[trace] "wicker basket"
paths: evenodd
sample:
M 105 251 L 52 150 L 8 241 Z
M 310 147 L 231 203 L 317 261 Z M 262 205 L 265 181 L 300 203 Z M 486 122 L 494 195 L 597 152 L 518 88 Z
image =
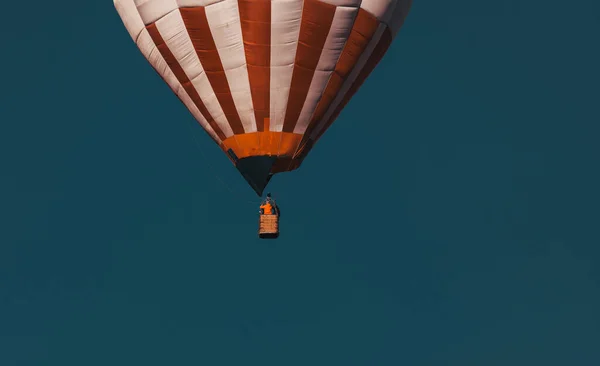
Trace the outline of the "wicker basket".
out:
M 265 215 L 261 214 L 259 222 L 259 238 L 277 238 L 279 235 L 279 217 L 276 215 Z

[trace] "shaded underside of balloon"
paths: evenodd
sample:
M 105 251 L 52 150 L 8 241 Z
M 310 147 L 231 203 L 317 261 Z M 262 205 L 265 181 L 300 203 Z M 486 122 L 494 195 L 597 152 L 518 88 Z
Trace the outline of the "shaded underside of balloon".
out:
M 255 191 L 260 196 L 274 174 L 297 169 L 315 144 L 335 120 L 387 51 L 410 9 L 411 0 L 114 0 L 118 12 L 130 35 L 146 59 L 175 93 L 209 135 L 222 149 Z

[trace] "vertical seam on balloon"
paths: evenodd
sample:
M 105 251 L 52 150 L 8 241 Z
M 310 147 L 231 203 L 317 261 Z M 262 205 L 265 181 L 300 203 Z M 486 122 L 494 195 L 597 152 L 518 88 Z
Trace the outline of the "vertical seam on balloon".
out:
M 220 4 L 224 6 L 230 7 L 236 6 L 234 12 L 237 21 L 229 22 L 225 23 L 223 22 L 215 24 L 215 18 L 213 13 L 209 12 L 206 13 L 208 25 L 211 26 L 211 34 L 214 29 L 224 25 L 226 29 L 230 29 L 226 36 L 235 40 L 234 45 L 239 45 L 239 49 L 236 53 L 239 57 L 243 60 L 241 65 L 235 67 L 225 66 L 229 58 L 225 52 L 231 47 L 222 45 L 223 40 L 213 34 L 213 38 L 222 64 L 225 77 L 230 89 L 230 93 L 236 110 L 244 128 L 245 133 L 250 133 L 258 130 L 257 123 L 254 111 L 254 102 L 249 78 L 247 61 L 244 43 L 243 31 L 241 22 L 239 0 L 221 0 Z M 236 70 L 241 70 L 242 76 L 235 75 Z M 238 80 L 242 85 L 237 86 Z M 231 49 L 237 50 L 238 46 Z M 215 7 L 216 3 L 210 5 Z M 240 87 L 235 89 L 233 87 Z
M 349 34 L 345 41 L 339 56 L 335 63 L 335 67 L 334 68 L 327 79 L 327 82 L 319 98 L 317 105 L 311 114 L 309 118 L 309 124 L 304 132 L 308 131 L 314 115 L 316 113 L 319 104 L 324 95 L 325 91 L 326 91 L 331 79 L 340 60 L 343 55 L 345 49 L 352 34 L 352 28 L 353 30 L 355 25 L 361 9 L 360 6 L 362 4 L 362 0 L 361 0 L 361 4 L 358 5 L 356 15 L 353 20 L 351 29 Z
M 150 36 L 159 52 L 164 59 L 167 65 L 176 78 L 198 108 L 200 112 L 207 120 L 207 121 L 221 140 L 225 140 L 226 136 L 221 129 L 216 123 L 202 101 L 197 91 L 193 86 L 193 91 L 186 88 L 185 84 L 191 82 L 174 56 L 161 35 L 155 23 L 152 23 L 146 26 Z M 159 46 L 159 43 L 164 44 L 165 48 L 164 52 Z M 172 58 L 173 62 L 169 65 L 168 58 Z M 173 68 L 181 69 L 176 72 Z
M 272 49 L 273 47 L 273 10 L 274 12 L 273 2 L 276 0 L 272 0 L 271 15 L 271 67 L 270 88 L 272 87 L 273 75 L 273 56 L 274 54 Z M 281 121 L 281 127 L 283 130 L 283 124 L 285 120 L 285 116 L 289 101 L 290 91 L 289 89 L 286 96 L 285 94 L 285 103 L 283 106 L 284 110 L 280 111 L 283 113 L 283 121 Z M 300 22 L 302 21 L 302 16 L 304 8 L 304 0 L 295 0 L 301 4 L 300 11 L 301 15 Z M 277 110 L 274 111 L 270 105 L 270 114 L 271 122 L 273 122 L 273 117 L 277 116 Z M 298 36 L 295 40 L 288 43 L 296 43 L 296 53 L 299 41 L 300 29 L 298 28 L 297 32 Z M 270 126 L 273 131 L 276 131 L 277 123 L 271 123 Z M 274 99 L 272 89 L 270 103 L 272 104 Z M 277 3 L 281 3 L 281 1 Z M 279 157 L 279 150 L 278 155 Z
M 196 53 L 203 67 L 209 82 L 212 87 L 216 97 L 234 134 L 244 134 L 245 130 L 243 126 L 236 106 L 232 96 L 230 87 L 210 28 L 206 14 L 206 7 L 201 6 L 190 8 L 179 8 L 180 12 Z M 199 42 L 190 32 L 193 24 L 197 24 L 199 30 L 198 35 L 206 31 L 207 36 L 203 41 L 207 42 L 206 49 L 201 48 Z M 217 81 L 221 81 L 224 89 L 223 93 L 217 92 Z M 213 63 L 216 68 L 216 71 L 207 70 L 207 66 Z M 202 51 L 206 51 L 204 55 Z
M 194 47 L 180 12 L 178 8 L 163 16 L 155 23 L 161 35 L 168 35 L 168 39 L 162 36 L 169 49 L 176 58 L 189 80 L 184 87 L 191 89 L 196 103 L 208 119 L 214 121 L 225 135 L 229 136 L 233 133 L 220 105 L 206 96 L 208 90 L 213 91 L 207 78 L 199 58 L 194 53 Z M 190 57 L 192 62 L 185 62 L 186 57 Z M 165 26 L 161 26 L 160 22 L 166 22 Z M 207 86 L 210 89 L 204 89 L 202 85 Z M 171 32 L 176 29 L 177 33 Z M 199 94 L 204 91 L 202 95 Z
M 315 137 L 315 142 L 318 141 L 325 132 L 334 122 L 345 107 L 358 91 L 385 55 L 391 44 L 392 40 L 392 33 L 389 25 L 382 36 L 365 66 L 360 72 L 355 80 L 329 119 L 328 119 Z M 389 34 L 386 39 L 385 34 Z
M 351 74 L 353 69 L 357 66 L 363 54 L 367 49 L 369 44 L 375 35 L 380 24 L 379 20 L 373 15 L 361 8 L 358 13 L 350 35 L 340 58 L 337 63 L 334 71 L 331 76 L 320 101 L 314 112 L 306 131 L 309 136 L 312 132 L 325 116 L 331 104 L 334 102 L 337 95 L 343 88 L 344 84 Z M 350 45 L 354 45 L 350 41 L 366 36 L 364 44 L 359 49 L 358 58 L 348 60 L 347 56 L 352 50 Z M 363 25 L 369 25 L 369 22 L 374 23 L 373 27 L 366 30 L 373 33 L 364 35 L 359 32 L 359 27 Z M 341 84 L 337 86 L 331 83 L 335 73 L 340 78 Z M 347 65 L 351 68 L 344 71 L 345 66 L 342 62 L 344 57 L 349 61 L 353 63 Z M 328 98 L 329 100 L 322 98 Z
M 373 54 L 382 37 L 387 26 L 383 23 L 380 23 L 379 28 L 383 26 L 383 30 L 378 38 L 376 32 L 364 52 L 365 52 L 372 46 L 371 52 L 364 54 L 354 67 L 342 85 L 335 99 L 331 103 L 322 117 L 320 121 L 316 122 L 313 128 L 309 133 L 311 138 L 315 139 L 316 137 L 327 123 L 337 109 L 343 102 L 347 94 L 350 90 L 362 71 L 366 66 Z M 364 61 L 364 65 L 360 66 L 363 61 Z M 346 91 L 342 93 L 346 89 Z
M 308 137 L 309 135 L 309 129 L 312 123 L 313 117 L 317 110 L 322 98 L 327 90 L 327 88 L 340 60 L 344 53 L 347 44 L 350 38 L 360 11 L 361 10 L 362 0 L 357 6 L 357 10 L 356 14 L 353 19 L 351 29 L 341 49 L 339 56 L 335 62 L 335 66 L 329 75 L 325 84 L 325 87 L 321 93 L 314 109 L 310 115 L 308 119 L 309 122 L 303 134 Z M 298 143 L 293 156 L 297 154 L 300 148 L 305 140 L 304 136 Z M 337 12 L 337 6 L 336 9 Z
M 270 47 L 271 43 L 271 1 L 266 1 L 262 2 L 269 8 L 265 15 L 269 21 L 261 22 L 264 19 L 256 20 L 249 16 L 250 12 L 249 8 L 248 0 L 238 0 L 238 8 L 242 33 L 242 38 L 248 73 L 248 78 L 253 106 L 253 111 L 255 118 L 258 132 L 264 131 L 264 118 L 268 118 L 271 114 L 268 110 L 270 98 L 270 63 L 271 51 Z M 257 79 L 262 76 L 260 68 L 266 69 L 266 89 L 263 96 L 266 96 L 266 101 L 262 101 L 267 105 L 259 105 L 257 111 L 257 101 L 260 101 L 260 90 L 256 88 L 260 85 L 260 81 L 265 82 L 262 78 L 258 81 L 258 85 L 253 85 L 252 80 L 257 84 Z M 267 65 L 251 64 L 247 56 L 252 53 L 253 47 L 257 47 L 256 52 L 261 53 L 258 57 L 264 57 L 266 52 Z M 248 27 L 252 27 L 251 23 L 264 23 L 252 32 L 244 26 L 244 22 L 248 23 Z M 268 39 L 268 44 L 258 44 L 263 36 Z M 262 34 L 263 28 L 268 30 Z M 256 13 L 262 13 L 262 8 Z M 255 66 L 257 70 L 252 70 Z M 255 4 L 252 6 L 260 6 Z M 259 32 L 258 39 L 256 39 Z
M 282 131 L 292 133 L 294 130 L 300 116 L 303 107 L 306 102 L 307 96 L 326 42 L 332 27 L 336 12 L 338 7 L 334 5 L 316 0 L 305 0 L 304 4 L 297 48 L 290 87 L 290 95 L 294 97 L 288 103 Z M 307 37 L 310 37 L 310 43 L 305 42 Z
M 338 63 L 343 54 L 343 52 L 349 39 L 350 39 L 351 32 L 354 27 L 358 13 L 360 9 L 361 2 L 355 7 L 338 6 L 336 9 L 336 16 L 337 12 L 340 8 L 350 8 L 355 9 L 355 14 L 350 25 L 348 36 L 345 38 L 344 42 L 341 46 L 339 54 L 335 60 L 334 69 L 329 72 L 323 88 L 318 97 L 315 104 L 314 109 L 310 113 L 310 115 L 305 116 L 305 120 L 307 124 L 302 133 L 303 135 L 311 121 L 319 103 L 321 100 L 328 84 L 332 76 L 335 71 L 335 67 Z M 301 122 L 301 118 L 299 118 L 294 128 L 294 133 L 299 127 L 299 123 Z M 313 84 L 315 80 L 316 76 L 316 71 L 310 86 L 309 91 L 312 90 Z M 302 111 L 307 107 L 307 102 L 305 101 Z M 322 54 L 319 63 L 320 63 L 323 56 Z M 302 113 L 301 111 L 300 117 L 302 117 Z M 331 29 L 330 32 L 331 35 Z
M 364 55 L 365 59 L 359 61 L 354 67 L 352 71 L 348 76 L 341 88 L 340 91 L 346 89 L 344 93 L 339 95 L 334 99 L 320 122 L 316 124 L 314 129 L 310 133 L 311 138 L 315 139 L 318 136 L 322 135 L 322 131 L 326 130 L 326 126 L 330 126 L 333 122 L 332 117 L 334 120 L 338 117 L 334 114 L 344 102 L 348 94 L 357 80 L 359 80 L 362 73 L 367 67 L 372 58 L 377 56 L 376 52 L 383 41 L 384 43 L 384 36 L 386 31 L 389 31 L 389 26 L 381 22 L 378 28 L 383 27 L 379 36 L 376 33 L 365 51 L 372 47 L 371 51 L 367 54 Z M 362 61 L 364 61 L 363 65 L 359 67 Z
M 298 30 L 298 37 L 296 40 L 296 55 L 297 53 L 299 43 L 301 27 L 303 18 L 304 16 L 304 12 L 305 0 L 302 0 L 301 12 L 300 21 L 300 27 Z M 285 117 L 287 113 L 287 109 L 289 104 L 289 99 L 291 92 L 291 81 L 290 79 L 290 84 L 286 101 L 285 106 L 286 111 L 283 114 L 282 129 L 281 133 L 283 130 L 285 122 Z M 277 157 L 280 157 L 280 151 L 281 143 L 283 136 L 283 132 L 280 136 L 277 151 Z M 292 79 L 293 77 L 293 69 L 292 71 Z M 272 34 L 271 32 L 271 36 L 272 38 Z M 272 49 L 271 52 L 272 54 Z
M 190 34 L 183 20 L 180 9 L 177 8 L 165 15 L 160 17 L 156 24 L 161 35 L 165 32 L 171 37 L 168 39 L 164 39 L 168 47 L 180 63 L 181 67 L 190 80 L 191 88 L 194 89 L 194 95 L 198 94 L 199 99 L 202 103 L 201 109 L 205 109 L 204 115 L 210 115 L 210 118 L 216 123 L 226 136 L 230 136 L 233 132 L 227 120 L 224 112 L 217 100 L 213 88 L 210 83 L 200 60 L 195 53 L 194 46 L 191 39 Z M 161 30 L 162 26 L 160 26 L 160 21 L 173 23 Z M 166 29 L 174 29 L 179 29 L 178 34 L 172 34 Z M 184 60 L 189 56 L 192 63 L 184 63 Z M 185 50 L 184 54 L 175 51 L 178 50 Z M 213 94 L 207 97 L 207 90 Z M 204 95 L 199 95 L 202 90 Z M 197 66 L 197 70 L 193 69 Z
M 131 33 L 131 23 L 128 25 L 123 18 L 130 14 L 131 19 L 136 18 L 142 25 L 135 37 L 132 37 L 137 48 L 160 78 L 168 85 L 171 90 L 202 127 L 205 131 L 217 144 L 221 145 L 222 141 L 195 104 L 190 96 L 175 75 L 158 49 L 157 45 L 150 35 L 144 23 L 139 10 L 132 0 L 126 0 L 130 2 L 132 12 L 129 13 L 121 2 L 115 0 L 115 6 L 124 23 L 126 30 Z M 147 41 L 152 45 L 152 49 L 146 54 L 140 45 L 140 40 L 145 31 L 149 38 Z M 154 64 L 151 59 L 152 53 L 156 50 L 157 55 L 154 57 L 165 65 L 165 69 L 161 72 Z M 166 79 L 169 73 L 174 80 L 171 82 L 177 85 L 173 85 Z M 191 104 L 190 107 L 181 95 L 185 95 Z

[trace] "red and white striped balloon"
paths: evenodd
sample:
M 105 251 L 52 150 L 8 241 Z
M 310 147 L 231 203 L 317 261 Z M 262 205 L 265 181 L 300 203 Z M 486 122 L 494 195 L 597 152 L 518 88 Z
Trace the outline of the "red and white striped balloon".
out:
M 314 143 L 327 129 L 384 55 L 404 21 L 413 0 L 115 0 L 115 6 L 130 35 L 145 57 L 172 89 L 215 142 L 237 159 L 256 156 L 276 157 L 269 174 L 296 169 Z

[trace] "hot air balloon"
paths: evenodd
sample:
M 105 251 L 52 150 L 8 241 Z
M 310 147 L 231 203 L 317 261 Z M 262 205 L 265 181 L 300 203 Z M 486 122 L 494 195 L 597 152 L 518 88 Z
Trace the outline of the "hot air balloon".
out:
M 259 197 L 274 174 L 297 169 L 317 141 L 331 125 L 383 56 L 402 25 L 413 0 L 114 0 L 115 6 L 128 32 L 146 59 L 170 87 L 204 129 L 226 154 Z

